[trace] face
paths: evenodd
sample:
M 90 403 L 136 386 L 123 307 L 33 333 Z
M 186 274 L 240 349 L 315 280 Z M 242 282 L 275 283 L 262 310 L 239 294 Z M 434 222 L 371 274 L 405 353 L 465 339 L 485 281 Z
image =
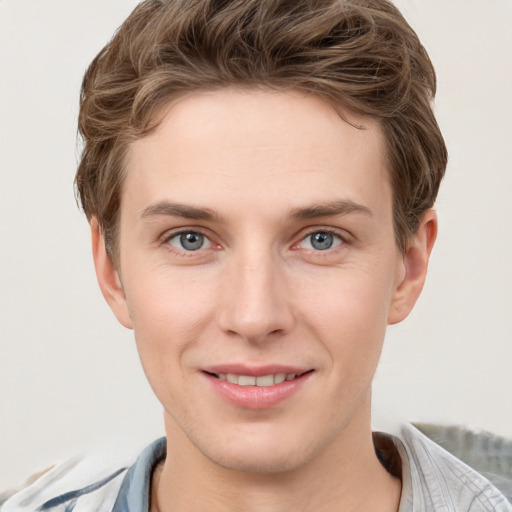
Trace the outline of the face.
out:
M 370 430 L 370 389 L 388 323 L 399 321 L 408 313 L 421 287 L 429 248 L 419 239 L 420 257 L 403 254 L 396 248 L 392 219 L 392 197 L 381 129 L 375 121 L 348 114 L 358 129 L 343 120 L 322 100 L 296 92 L 220 91 L 190 95 L 170 105 L 157 131 L 131 146 L 121 204 L 119 249 L 120 261 L 117 273 L 102 251 L 101 237 L 96 229 L 95 255 L 100 286 L 121 323 L 133 328 L 144 370 L 165 411 L 167 433 L 192 457 L 203 458 L 226 467 L 254 471 L 277 471 L 294 468 L 321 456 L 336 443 L 354 443 L 356 433 Z

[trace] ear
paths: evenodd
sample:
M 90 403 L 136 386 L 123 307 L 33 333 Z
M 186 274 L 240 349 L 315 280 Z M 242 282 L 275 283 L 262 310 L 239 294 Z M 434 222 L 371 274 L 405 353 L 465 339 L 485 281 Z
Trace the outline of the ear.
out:
M 402 262 L 404 273 L 404 277 L 395 290 L 388 318 L 388 324 L 395 324 L 400 322 L 406 318 L 413 308 L 423 288 L 426 276 L 430 255 L 436 239 L 438 225 L 436 212 L 433 210 L 428 210 L 423 216 L 420 224 L 408 246 L 403 256 Z
M 119 274 L 106 250 L 104 236 L 97 221 L 94 217 L 90 223 L 93 256 L 97 278 L 102 294 L 120 323 L 127 328 L 132 328 L 132 323 L 126 298 Z

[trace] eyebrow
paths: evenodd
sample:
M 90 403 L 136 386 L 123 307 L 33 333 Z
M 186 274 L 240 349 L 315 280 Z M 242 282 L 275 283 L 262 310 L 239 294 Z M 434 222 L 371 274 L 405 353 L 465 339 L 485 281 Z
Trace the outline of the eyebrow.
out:
M 193 220 L 205 220 L 207 221 L 220 220 L 220 216 L 213 210 L 206 208 L 202 208 L 166 201 L 162 201 L 149 206 L 142 211 L 141 218 L 147 218 L 157 216 L 170 216 L 183 218 Z
M 304 207 L 291 208 L 288 217 L 299 220 L 304 220 L 331 216 L 344 215 L 352 213 L 361 213 L 372 216 L 371 210 L 365 206 L 350 200 L 337 200 Z M 142 211 L 141 218 L 148 218 L 156 216 L 170 216 L 193 220 L 218 221 L 222 220 L 220 215 L 213 210 L 206 208 L 201 208 L 168 201 L 161 201 L 147 207 Z
M 363 205 L 350 200 L 336 200 L 305 207 L 293 208 L 290 212 L 290 217 L 300 220 L 304 220 L 330 216 L 345 215 L 352 213 L 361 213 L 369 216 L 373 215 L 371 210 L 367 207 Z

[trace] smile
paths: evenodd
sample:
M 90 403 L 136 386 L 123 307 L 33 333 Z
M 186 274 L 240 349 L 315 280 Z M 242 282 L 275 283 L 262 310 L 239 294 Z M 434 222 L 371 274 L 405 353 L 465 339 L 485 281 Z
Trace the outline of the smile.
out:
M 224 374 L 215 374 L 218 379 L 241 386 L 252 386 L 267 387 L 293 380 L 297 377 L 297 374 L 289 374 L 281 373 L 262 376 L 236 375 L 232 373 Z
M 290 398 L 301 390 L 314 374 L 314 370 L 307 370 L 296 368 L 286 368 L 282 367 L 251 369 L 236 368 L 232 365 L 221 368 L 209 369 L 203 373 L 215 393 L 230 404 L 240 409 L 268 409 L 277 405 Z

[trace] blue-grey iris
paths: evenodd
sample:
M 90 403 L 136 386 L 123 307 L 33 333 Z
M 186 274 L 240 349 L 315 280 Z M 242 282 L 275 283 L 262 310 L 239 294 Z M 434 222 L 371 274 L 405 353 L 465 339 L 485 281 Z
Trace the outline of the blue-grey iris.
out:
M 189 251 L 194 251 L 198 250 L 203 247 L 204 241 L 204 236 L 199 233 L 191 232 L 187 232 L 189 233 L 184 233 L 180 235 L 180 242 L 183 248 Z
M 311 245 L 314 249 L 319 250 L 326 250 L 332 247 L 334 242 L 334 238 L 333 234 L 326 232 L 317 232 L 310 235 L 310 239 Z

